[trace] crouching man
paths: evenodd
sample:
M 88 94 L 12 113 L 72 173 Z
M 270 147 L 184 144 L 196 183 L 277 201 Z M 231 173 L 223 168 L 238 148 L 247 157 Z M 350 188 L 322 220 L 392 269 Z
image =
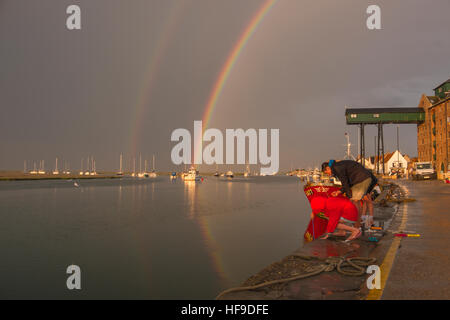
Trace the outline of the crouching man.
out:
M 322 172 L 330 176 L 333 175 L 341 181 L 343 187 L 342 188 L 346 196 L 352 200 L 357 207 L 358 215 L 356 226 L 358 229 L 360 226 L 360 222 L 362 210 L 361 201 L 365 195 L 370 193 L 378 181 L 376 177 L 372 173 L 372 172 L 366 169 L 358 162 L 350 160 L 345 160 L 336 162 L 334 159 L 322 164 Z
M 361 236 L 361 229 L 354 227 L 354 226 L 358 219 L 358 211 L 355 205 L 346 197 L 339 196 L 337 197 L 332 197 L 328 198 L 324 197 L 316 197 L 311 201 L 312 213 L 312 218 L 321 213 L 323 213 L 328 220 L 328 223 L 326 228 L 325 235 L 320 239 L 327 239 L 329 235 L 342 236 L 346 236 L 346 231 L 350 232 L 350 234 L 346 241 L 350 241 L 356 239 Z

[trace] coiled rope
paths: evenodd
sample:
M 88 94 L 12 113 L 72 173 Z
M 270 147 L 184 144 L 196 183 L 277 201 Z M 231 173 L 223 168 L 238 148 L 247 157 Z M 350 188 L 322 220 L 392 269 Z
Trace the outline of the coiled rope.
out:
M 307 268 L 309 272 L 296 276 L 288 278 L 269 281 L 252 286 L 238 287 L 228 289 L 220 293 L 216 298 L 216 301 L 226 294 L 233 292 L 253 290 L 276 284 L 285 283 L 317 275 L 323 272 L 330 272 L 336 269 L 338 273 L 348 276 L 363 276 L 366 272 L 366 267 L 372 264 L 376 261 L 376 258 L 358 257 L 347 258 L 343 257 L 329 257 L 324 260 L 324 263 Z M 318 259 L 320 258 L 296 254 L 292 254 L 292 256 L 299 257 L 307 260 Z

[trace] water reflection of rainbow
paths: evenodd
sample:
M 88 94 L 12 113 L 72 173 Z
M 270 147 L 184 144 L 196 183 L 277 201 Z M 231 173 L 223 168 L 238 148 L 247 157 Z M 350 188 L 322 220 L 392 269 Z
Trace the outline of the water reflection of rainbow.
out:
M 195 221 L 198 225 L 200 229 L 202 237 L 206 246 L 206 249 L 210 258 L 214 271 L 218 276 L 222 286 L 228 285 L 228 279 L 223 267 L 223 262 L 220 254 L 220 250 L 217 245 L 216 241 L 211 232 L 212 229 L 210 225 L 207 217 L 203 215 L 196 216 L 196 213 L 199 211 L 195 204 L 200 203 L 196 198 L 201 196 L 201 192 L 196 187 L 198 182 L 192 181 L 185 181 L 185 191 L 186 189 L 189 205 L 189 218 Z
M 199 227 L 200 227 L 203 239 L 207 245 L 209 253 L 212 263 L 214 269 L 220 280 L 221 284 L 225 286 L 228 285 L 228 277 L 226 271 L 225 273 L 224 265 L 222 257 L 220 253 L 220 249 L 217 244 L 211 231 L 212 229 L 208 221 L 208 217 L 202 216 L 197 219 Z

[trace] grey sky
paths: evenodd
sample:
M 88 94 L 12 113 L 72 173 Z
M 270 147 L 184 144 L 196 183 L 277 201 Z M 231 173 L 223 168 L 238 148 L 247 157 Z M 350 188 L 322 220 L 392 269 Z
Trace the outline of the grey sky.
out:
M 53 166 L 55 156 L 69 161 L 72 168 L 78 168 L 82 157 L 95 156 L 99 170 L 117 169 L 119 152 L 123 152 L 126 164 L 133 153 L 150 159 L 156 153 L 157 169 L 172 169 L 170 133 L 177 128 L 193 129 L 193 121 L 202 119 L 206 104 L 219 72 L 237 40 L 263 2 L 259 0 L 179 0 L 175 1 L 65 0 L 0 0 L 0 169 L 22 169 L 23 161 L 45 159 L 48 167 Z M 366 1 L 360 0 L 279 0 L 260 25 L 240 55 L 218 101 L 210 126 L 218 128 L 280 128 L 280 168 L 314 166 L 329 158 L 340 158 L 344 155 L 345 131 L 351 134 L 353 144 L 357 143 L 356 127 L 345 126 L 344 107 L 417 106 L 422 93 L 431 94 L 434 87 L 450 77 L 450 25 L 448 21 L 449 0 Z M 416 126 L 400 126 L 401 150 L 416 156 Z M 366 9 L 369 4 L 379 4 L 382 11 L 382 30 L 370 31 L 365 27 Z M 71 4 L 79 4 L 82 11 L 82 31 L 66 30 L 66 7 Z M 385 139 L 387 152 L 395 148 L 395 126 L 387 126 Z M 368 128 L 366 145 L 369 154 L 373 153 L 374 128 Z

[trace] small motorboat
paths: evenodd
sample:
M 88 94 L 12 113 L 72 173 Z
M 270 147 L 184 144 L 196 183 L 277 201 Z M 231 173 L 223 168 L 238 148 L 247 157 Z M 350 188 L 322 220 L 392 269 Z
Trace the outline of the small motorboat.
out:
M 198 171 L 193 167 L 191 167 L 188 172 L 184 176 L 184 181 L 201 181 L 201 179 L 202 179 L 198 173 Z

